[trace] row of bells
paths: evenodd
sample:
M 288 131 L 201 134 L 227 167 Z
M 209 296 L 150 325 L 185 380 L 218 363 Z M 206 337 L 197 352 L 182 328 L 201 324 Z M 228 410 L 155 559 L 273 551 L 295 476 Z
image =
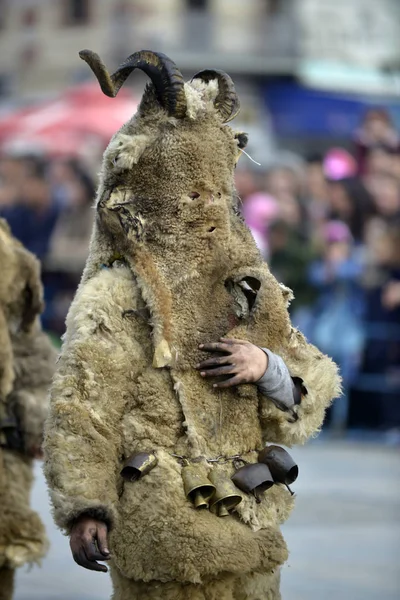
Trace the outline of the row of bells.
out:
M 260 495 L 276 483 L 284 484 L 291 491 L 289 487 L 298 477 L 298 467 L 288 452 L 279 446 L 271 445 L 264 448 L 258 455 L 258 463 L 246 464 L 238 469 L 229 480 L 225 474 L 214 469 L 207 475 L 203 465 L 198 463 L 190 463 L 182 468 L 182 476 L 185 494 L 192 502 L 196 509 L 209 508 L 211 512 L 221 517 L 226 516 L 242 501 L 242 496 L 238 491 L 238 489 L 255 497 L 259 503 Z M 155 453 L 140 452 L 131 456 L 125 463 L 121 472 L 122 477 L 127 481 L 134 482 L 152 470 L 158 463 Z
M 182 477 L 186 496 L 192 501 L 195 509 L 209 508 L 211 512 L 221 517 L 226 516 L 242 501 L 242 497 L 233 483 L 224 474 L 214 470 L 210 472 L 207 477 L 203 471 L 203 468 L 196 464 L 190 464 L 182 468 Z
M 272 445 L 263 449 L 258 456 L 258 462 L 253 464 L 246 464 L 237 470 L 229 480 L 224 473 L 214 470 L 206 476 L 201 466 L 193 463 L 183 467 L 182 472 L 185 494 L 193 503 L 196 509 L 209 508 L 211 512 L 221 517 L 226 516 L 242 501 L 242 496 L 238 491 L 238 489 L 246 493 L 251 494 L 260 502 L 260 495 L 276 483 L 284 484 L 290 490 L 289 485 L 298 478 L 298 467 L 288 452 L 279 446 Z

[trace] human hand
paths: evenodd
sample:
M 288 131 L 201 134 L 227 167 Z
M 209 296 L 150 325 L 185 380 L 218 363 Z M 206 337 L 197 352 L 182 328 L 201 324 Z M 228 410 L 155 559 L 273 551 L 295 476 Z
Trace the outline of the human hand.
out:
M 87 569 L 96 571 L 107 572 L 108 570 L 106 566 L 98 563 L 97 561 L 104 561 L 110 559 L 110 554 L 108 549 L 107 540 L 108 528 L 104 522 L 85 516 L 83 516 L 73 525 L 70 536 L 70 546 L 74 560 L 79 565 Z
M 226 381 L 212 384 L 216 388 L 226 388 L 247 383 L 253 383 L 259 380 L 264 374 L 268 366 L 268 358 L 265 352 L 258 347 L 248 341 L 224 338 L 220 338 L 220 342 L 203 344 L 198 347 L 205 352 L 223 353 L 223 355 L 210 358 L 196 365 L 196 369 L 199 370 L 202 377 L 211 377 L 231 375 Z

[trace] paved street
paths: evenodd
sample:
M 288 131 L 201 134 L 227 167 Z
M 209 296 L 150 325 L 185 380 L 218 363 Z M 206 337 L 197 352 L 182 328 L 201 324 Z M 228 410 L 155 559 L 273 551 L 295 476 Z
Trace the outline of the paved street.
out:
M 291 552 L 288 563 L 283 570 L 282 595 L 285 600 L 400 600 L 400 463 L 398 450 L 376 446 L 323 442 L 318 441 L 293 451 L 300 468 L 299 480 L 293 486 L 297 494 L 297 507 L 283 530 Z M 46 524 L 51 542 L 51 550 L 41 569 L 19 570 L 15 600 L 105 600 L 109 598 L 111 587 L 107 575 L 89 572 L 76 566 L 70 557 L 68 542 L 53 526 L 49 510 L 45 486 L 39 465 L 37 465 L 37 478 L 33 496 L 33 505 L 41 514 Z

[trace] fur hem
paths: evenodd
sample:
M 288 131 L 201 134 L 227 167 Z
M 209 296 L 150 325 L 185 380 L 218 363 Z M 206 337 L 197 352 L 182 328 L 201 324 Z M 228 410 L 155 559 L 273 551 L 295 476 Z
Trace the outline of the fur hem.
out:
M 1 518 L 0 531 L 0 567 L 17 568 L 25 564 L 30 564 L 35 563 L 40 564 L 40 560 L 46 555 L 49 545 L 44 528 L 38 514 L 32 511 L 13 510 L 6 506 Z
M 78 519 L 85 516 L 104 522 L 110 531 L 113 527 L 116 519 L 116 513 L 113 506 L 102 504 L 98 501 L 81 498 L 70 499 L 53 492 L 51 498 L 54 508 L 53 512 L 55 521 L 58 526 L 66 535 L 70 535 L 71 529 Z

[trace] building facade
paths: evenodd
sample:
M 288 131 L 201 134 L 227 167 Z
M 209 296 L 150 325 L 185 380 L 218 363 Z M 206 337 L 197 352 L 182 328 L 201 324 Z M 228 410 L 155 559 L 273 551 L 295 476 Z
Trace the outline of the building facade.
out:
M 0 74 L 3 91 L 24 95 L 33 95 L 62 88 L 87 76 L 87 70 L 78 58 L 77 51 L 87 47 L 98 51 L 112 69 L 133 51 L 143 48 L 156 49 L 172 56 L 182 69 L 190 71 L 209 65 L 218 66 L 230 72 L 260 74 L 293 72 L 296 53 L 296 42 L 290 0 L 166 0 L 0 0 Z

